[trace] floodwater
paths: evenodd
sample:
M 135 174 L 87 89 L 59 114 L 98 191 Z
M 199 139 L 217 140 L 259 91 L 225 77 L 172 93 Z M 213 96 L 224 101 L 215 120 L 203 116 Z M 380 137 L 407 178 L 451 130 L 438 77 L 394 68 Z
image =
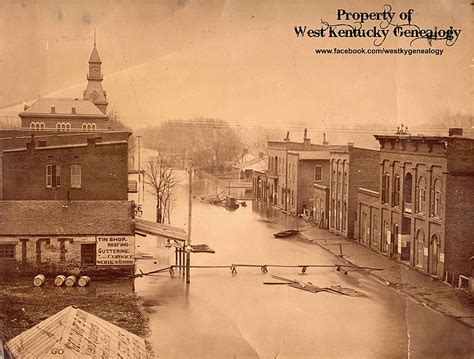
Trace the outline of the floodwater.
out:
M 222 207 L 199 202 L 199 198 L 210 186 L 198 179 L 194 184 L 192 219 L 192 244 L 209 244 L 215 250 L 215 254 L 193 254 L 191 260 L 191 265 L 229 265 L 227 269 L 191 269 L 191 282 L 188 286 L 179 272 L 173 279 L 166 272 L 136 279 L 135 287 L 150 318 L 151 334 L 149 338 L 156 356 L 162 358 L 302 358 L 319 357 L 382 358 L 467 357 L 472 353 L 472 332 L 468 327 L 418 304 L 360 272 L 351 272 L 346 276 L 330 268 L 310 268 L 304 276 L 297 268 L 269 268 L 269 273 L 263 274 L 259 268 L 237 268 L 238 273 L 233 277 L 230 270 L 231 263 L 266 264 L 338 264 L 338 258 L 315 245 L 298 239 L 275 239 L 272 234 L 280 230 L 294 227 L 294 218 L 287 219 L 267 220 L 270 210 L 256 212 L 249 201 L 247 207 L 231 212 Z M 164 267 L 174 262 L 174 253 L 153 237 L 137 238 L 138 252 L 155 256 L 154 260 L 139 260 L 137 266 L 144 272 Z M 315 294 L 282 285 L 263 285 L 264 281 L 274 281 L 272 274 L 307 282 L 320 286 L 338 285 L 356 289 L 364 294 L 360 298 L 324 293 Z M 187 214 L 187 187 L 185 182 L 180 187 L 172 220 L 174 225 L 186 228 Z M 145 198 L 145 218 L 154 219 L 152 199 Z

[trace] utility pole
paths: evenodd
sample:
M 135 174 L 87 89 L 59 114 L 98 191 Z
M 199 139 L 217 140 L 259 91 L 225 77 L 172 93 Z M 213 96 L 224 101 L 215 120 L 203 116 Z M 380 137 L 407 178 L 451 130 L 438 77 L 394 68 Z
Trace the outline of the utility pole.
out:
M 141 136 L 136 136 L 138 144 L 138 182 L 137 195 L 138 205 L 140 205 L 140 194 L 141 174 L 141 167 L 140 148 L 140 144 Z
M 190 284 L 190 266 L 191 244 L 191 233 L 192 211 L 192 177 L 193 167 L 192 160 L 190 161 L 189 172 L 189 190 L 188 195 L 189 193 L 188 212 L 188 229 L 187 246 L 186 244 L 187 249 L 185 250 L 186 256 L 186 283 Z

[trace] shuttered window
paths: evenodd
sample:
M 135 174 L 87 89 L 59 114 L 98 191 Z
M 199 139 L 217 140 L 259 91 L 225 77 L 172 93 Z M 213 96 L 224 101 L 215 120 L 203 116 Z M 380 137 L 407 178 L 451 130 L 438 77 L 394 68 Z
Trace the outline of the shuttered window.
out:
M 51 188 L 53 188 L 60 187 L 61 183 L 60 174 L 60 169 L 61 169 L 59 165 L 49 164 L 50 165 L 46 165 L 46 187 Z

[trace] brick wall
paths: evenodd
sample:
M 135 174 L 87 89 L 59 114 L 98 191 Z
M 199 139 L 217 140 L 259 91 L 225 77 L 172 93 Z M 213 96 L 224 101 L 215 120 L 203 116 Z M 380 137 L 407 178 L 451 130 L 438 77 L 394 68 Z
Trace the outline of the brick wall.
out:
M 317 183 L 325 186 L 329 186 L 329 180 L 330 176 L 329 167 L 329 160 L 305 160 L 299 161 L 298 178 L 298 213 L 303 213 L 303 205 L 305 205 L 307 210 L 311 210 L 313 205 L 309 200 L 314 198 L 314 187 L 313 187 L 315 175 L 315 166 L 322 166 L 322 181 Z
M 446 189 L 446 224 L 445 265 L 448 272 L 456 277 L 460 274 L 471 276 L 471 268 L 470 257 L 474 255 L 474 176 L 458 176 L 448 175 Z
M 30 125 L 32 122 L 37 123 L 44 123 L 46 129 L 55 129 L 57 124 L 60 123 L 69 124 L 71 129 L 81 130 L 84 123 L 89 124 L 95 124 L 97 130 L 106 130 L 107 119 L 101 118 L 87 117 L 83 117 L 79 116 L 71 117 L 62 116 L 58 115 L 53 117 L 29 117 L 24 116 L 21 120 L 21 126 L 24 128 L 30 128 Z
M 103 143 L 52 148 L 45 147 L 18 151 L 3 151 L 3 199 L 10 200 L 127 200 L 128 174 L 128 167 L 127 163 L 128 149 L 127 142 L 110 144 Z M 49 164 L 61 165 L 61 186 L 57 188 L 46 188 L 46 166 Z M 81 189 L 71 188 L 71 167 L 74 163 L 81 165 Z
M 15 245 L 15 258 L 11 259 L 0 258 L 0 269 L 3 273 L 8 272 L 20 271 L 23 273 L 62 273 L 79 268 L 80 270 L 92 272 L 105 271 L 114 272 L 118 270 L 129 271 L 134 267 L 129 265 L 120 266 L 116 265 L 109 266 L 85 265 L 81 265 L 81 244 L 92 244 L 96 243 L 96 236 L 87 236 L 63 235 L 58 237 L 44 236 L 30 236 L 12 237 L 0 236 L 0 244 L 11 244 Z M 64 239 L 63 249 L 61 249 L 61 243 Z M 24 253 L 23 249 L 27 250 Z M 40 254 L 38 258 L 38 251 Z
M 97 142 L 122 141 L 128 141 L 130 133 L 121 131 L 95 132 L 66 132 L 44 131 L 30 131 L 26 130 L 12 131 L 4 131 L 0 130 L 0 151 L 12 149 L 26 148 L 26 143 L 31 142 L 31 135 L 33 135 L 38 146 L 40 141 L 44 142 L 46 146 L 55 146 L 77 144 L 87 144 L 87 138 L 97 137 Z

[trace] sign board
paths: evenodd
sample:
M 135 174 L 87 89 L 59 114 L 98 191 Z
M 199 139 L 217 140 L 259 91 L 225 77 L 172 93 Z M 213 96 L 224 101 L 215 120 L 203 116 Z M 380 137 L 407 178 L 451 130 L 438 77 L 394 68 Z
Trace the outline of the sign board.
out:
M 423 248 L 424 256 L 428 256 L 429 255 L 428 252 L 428 248 L 426 247 Z
M 133 265 L 135 252 L 134 236 L 96 236 L 96 265 Z
M 440 262 L 443 262 L 444 264 L 444 253 L 440 253 L 440 259 L 439 257 Z

